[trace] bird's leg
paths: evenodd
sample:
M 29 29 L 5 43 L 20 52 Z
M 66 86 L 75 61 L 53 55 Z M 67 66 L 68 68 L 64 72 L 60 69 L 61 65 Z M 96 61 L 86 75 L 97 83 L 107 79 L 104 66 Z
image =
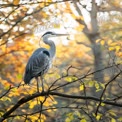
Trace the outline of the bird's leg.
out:
M 35 78 L 37 82 L 37 91 L 39 94 L 39 78 L 37 77 Z
M 44 92 L 44 83 L 43 85 L 44 80 L 42 76 L 40 76 L 42 84 L 42 92 Z

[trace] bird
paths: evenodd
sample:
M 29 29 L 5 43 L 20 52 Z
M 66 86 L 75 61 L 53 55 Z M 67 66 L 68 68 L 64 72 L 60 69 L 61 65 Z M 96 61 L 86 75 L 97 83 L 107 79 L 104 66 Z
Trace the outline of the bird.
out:
M 26 84 L 30 84 L 31 80 L 34 78 L 36 79 L 37 83 L 37 90 L 39 93 L 39 77 L 41 78 L 42 84 L 42 91 L 44 91 L 43 81 L 44 83 L 43 78 L 44 74 L 46 74 L 51 67 L 53 59 L 54 59 L 56 52 L 56 47 L 53 41 L 49 39 L 49 37 L 64 36 L 69 35 L 67 34 L 58 34 L 54 32 L 49 31 L 45 33 L 42 36 L 43 42 L 51 47 L 48 49 L 44 48 L 40 48 L 36 49 L 30 57 L 25 68 L 24 78 L 23 79 L 25 83 Z

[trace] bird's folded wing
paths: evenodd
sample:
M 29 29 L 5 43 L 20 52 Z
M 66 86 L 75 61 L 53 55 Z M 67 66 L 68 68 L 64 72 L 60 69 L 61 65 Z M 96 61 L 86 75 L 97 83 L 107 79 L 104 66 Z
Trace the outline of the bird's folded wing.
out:
M 33 74 L 31 75 L 35 76 L 39 74 L 42 75 L 47 71 L 49 66 L 47 65 L 39 67 L 35 66 L 33 68 Z

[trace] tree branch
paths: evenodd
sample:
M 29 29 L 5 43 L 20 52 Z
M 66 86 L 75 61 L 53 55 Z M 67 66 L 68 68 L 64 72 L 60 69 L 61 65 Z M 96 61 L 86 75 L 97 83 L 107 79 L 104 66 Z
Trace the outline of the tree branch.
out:
M 22 3 L 17 5 L 11 4 L 0 4 L 1 8 L 6 7 L 18 7 L 26 5 L 31 5 L 43 3 L 52 4 L 60 3 L 65 2 L 72 1 L 70 0 L 66 0 L 58 1 L 58 0 L 54 2 L 47 2 L 41 1 L 43 2 L 37 2 L 39 1 L 35 2 L 36 1 L 32 2 Z M 77 1 L 78 1 L 79 0 L 77 0 Z
M 97 107 L 97 108 L 95 115 L 96 113 L 96 117 L 100 106 L 102 102 L 102 99 L 107 88 L 109 84 L 117 78 L 122 72 L 121 71 L 116 75 L 107 83 L 106 84 L 104 89 L 100 97 L 100 101 Z
M 88 100 L 99 101 L 106 104 L 111 105 L 118 107 L 122 107 L 122 104 L 120 104 L 104 100 L 99 99 L 99 98 L 88 96 L 78 96 L 65 94 L 54 92 L 46 91 L 48 92 L 37 93 L 30 95 L 26 96 L 22 98 L 11 108 L 0 118 L 0 122 L 1 122 L 6 119 L 10 114 L 11 116 L 11 112 L 12 113 L 18 108 L 25 103 L 31 100 L 40 96 L 49 96 L 50 95 L 63 97 L 73 99 L 79 99 L 86 100 L 87 99 Z
M 11 85 L 10 85 L 8 90 L 3 94 L 0 96 L 0 99 L 8 94 L 6 93 L 10 93 L 9 92 L 12 88 L 11 89 Z

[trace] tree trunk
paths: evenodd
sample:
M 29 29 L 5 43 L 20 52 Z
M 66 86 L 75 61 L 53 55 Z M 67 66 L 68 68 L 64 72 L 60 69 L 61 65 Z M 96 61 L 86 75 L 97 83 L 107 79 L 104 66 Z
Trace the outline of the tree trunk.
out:
M 99 39 L 99 34 L 93 34 L 95 35 L 90 36 L 92 35 L 87 35 L 88 38 L 89 36 L 90 43 L 91 41 L 93 55 L 94 57 L 94 70 L 97 71 L 103 68 L 102 52 L 101 45 L 98 43 L 96 43 L 96 40 Z M 101 82 L 105 81 L 104 80 L 104 75 L 102 71 L 98 71 L 100 72 L 96 72 L 94 75 L 94 80 Z
M 92 1 L 91 5 L 92 3 L 91 11 L 89 12 L 83 8 L 84 7 L 77 2 L 74 2 L 74 4 L 76 8 L 76 9 L 80 15 L 82 15 L 84 19 L 84 23 L 83 21 L 80 23 L 85 25 L 84 31 L 83 31 L 85 34 L 89 39 L 91 43 L 92 50 L 94 58 L 94 70 L 96 71 L 102 69 L 103 67 L 102 53 L 101 46 L 99 43 L 96 43 L 96 40 L 100 39 L 99 33 L 98 30 L 99 30 L 97 20 L 97 3 L 96 5 L 95 0 L 92 0 Z M 94 75 L 94 80 L 101 82 L 105 81 L 104 80 L 104 76 L 103 72 L 96 72 Z

